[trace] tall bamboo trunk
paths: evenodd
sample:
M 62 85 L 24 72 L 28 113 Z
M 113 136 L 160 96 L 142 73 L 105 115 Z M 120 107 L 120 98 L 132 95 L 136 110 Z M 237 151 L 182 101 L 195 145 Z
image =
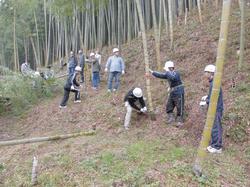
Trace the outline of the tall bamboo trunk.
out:
M 172 0 L 168 0 L 169 15 L 169 22 L 170 36 L 170 48 L 173 49 L 173 20 L 172 5 Z
M 140 0 L 136 0 L 136 2 L 138 13 L 140 25 L 142 34 L 142 38 L 144 53 L 144 57 L 145 69 L 146 73 L 149 73 L 149 57 L 147 47 L 147 41 L 145 27 L 144 21 L 143 19 L 141 7 Z M 153 108 L 151 92 L 151 89 L 150 80 L 148 76 L 146 79 L 146 84 L 148 99 L 149 106 L 149 110 L 152 115 L 150 116 L 153 116 Z
M 13 54 L 14 58 L 14 63 L 15 71 L 18 71 L 19 67 L 18 69 L 17 57 L 16 48 L 17 50 L 16 45 L 16 10 L 14 6 L 14 13 L 13 17 L 14 15 L 13 22 L 13 42 L 14 46 L 13 44 L 14 48 L 14 56 Z
M 160 42 L 159 29 L 156 18 L 155 4 L 155 0 L 151 0 L 152 10 L 153 23 L 155 40 L 155 45 L 156 55 L 157 67 L 159 71 L 161 68 L 160 53 Z
M 245 40 L 245 0 L 241 0 L 240 6 L 241 8 L 240 7 L 241 13 L 241 26 L 240 41 L 240 55 L 238 67 L 239 72 L 242 68 L 244 60 L 244 56 Z
M 219 94 L 221 85 L 221 80 L 223 72 L 223 68 L 224 64 L 226 48 L 228 32 L 229 23 L 230 15 L 231 0 L 223 0 L 223 6 L 221 19 L 220 34 L 219 42 L 218 46 L 216 64 L 216 72 L 214 77 L 213 84 L 212 92 L 210 102 L 205 125 L 200 143 L 195 161 L 193 170 L 196 175 L 201 176 L 202 174 L 202 163 L 204 160 L 206 156 L 206 147 L 208 146 L 211 136 L 211 130 L 214 122 Z
M 199 16 L 200 23 L 202 23 L 202 18 L 201 9 L 201 5 L 200 0 L 197 0 L 197 3 Z

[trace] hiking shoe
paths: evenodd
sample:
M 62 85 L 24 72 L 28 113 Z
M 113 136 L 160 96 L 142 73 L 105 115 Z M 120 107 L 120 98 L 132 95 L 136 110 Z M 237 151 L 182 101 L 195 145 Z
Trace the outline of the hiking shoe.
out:
M 81 100 L 75 100 L 74 103 L 81 103 Z
M 167 119 L 167 123 L 170 124 L 174 122 L 175 121 L 174 116 L 174 114 L 173 113 L 169 113 Z
M 113 92 L 117 91 L 117 89 L 113 89 Z
M 211 153 L 218 153 L 218 154 L 222 153 L 222 149 L 221 148 L 219 149 L 214 148 L 210 146 L 208 146 L 207 149 L 208 152 Z
M 183 122 L 177 122 L 176 127 L 178 128 L 182 126 L 183 126 Z
M 66 104 L 65 106 L 60 105 L 59 108 L 64 109 L 62 108 L 67 108 Z
M 111 90 L 110 89 L 107 90 L 110 94 Z

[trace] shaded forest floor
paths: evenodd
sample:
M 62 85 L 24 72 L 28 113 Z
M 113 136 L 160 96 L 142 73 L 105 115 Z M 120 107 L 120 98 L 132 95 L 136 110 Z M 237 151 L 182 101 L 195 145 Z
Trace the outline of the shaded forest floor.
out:
M 43 101 L 21 116 L 15 118 L 7 117 L 0 117 L 0 140 L 15 139 L 77 132 L 92 129 L 94 124 L 97 129 L 97 135 L 89 137 L 81 137 L 59 141 L 21 145 L 0 148 L 0 186 L 29 186 L 33 156 L 38 156 L 38 186 L 204 186 L 249 186 L 250 160 L 249 136 L 250 132 L 250 118 L 247 112 L 250 106 L 249 90 L 250 86 L 249 68 L 250 56 L 250 7 L 246 9 L 247 14 L 245 66 L 241 73 L 237 73 L 237 61 L 236 50 L 239 45 L 240 17 L 239 8 L 235 7 L 232 14 L 229 35 L 227 55 L 222 84 L 224 93 L 225 109 L 223 124 L 224 128 L 224 149 L 222 155 L 208 155 L 207 160 L 204 165 L 206 177 L 197 178 L 192 175 L 192 166 L 205 121 L 205 115 L 199 108 L 200 97 L 207 94 L 207 89 L 203 83 L 202 76 L 205 65 L 215 62 L 220 22 L 220 14 L 214 11 L 204 12 L 204 25 L 199 24 L 196 15 L 189 14 L 187 25 L 183 23 L 183 17 L 175 28 L 174 35 L 174 51 L 169 51 L 169 41 L 164 30 L 161 40 L 161 47 L 162 67 L 167 59 L 171 59 L 175 62 L 177 70 L 181 72 L 185 87 L 185 101 L 186 119 L 185 124 L 181 129 L 166 124 L 165 106 L 167 93 L 165 83 L 157 79 L 151 79 L 153 100 L 157 121 L 152 121 L 146 116 L 133 114 L 130 131 L 125 131 L 122 125 L 125 112 L 123 99 L 128 89 L 134 86 L 141 86 L 145 92 L 145 83 L 142 42 L 140 38 L 122 46 L 122 54 L 126 63 L 126 73 L 122 78 L 121 87 L 116 93 L 108 94 L 106 87 L 106 75 L 102 74 L 101 88 L 97 91 L 91 90 L 90 82 L 87 82 L 86 88 L 82 96 L 82 103 L 74 104 L 72 95 L 67 108 L 62 110 L 58 108 L 63 93 L 54 99 Z M 148 32 L 148 47 L 150 55 L 151 68 L 156 70 L 153 33 Z M 104 64 L 111 51 L 111 47 L 102 50 Z

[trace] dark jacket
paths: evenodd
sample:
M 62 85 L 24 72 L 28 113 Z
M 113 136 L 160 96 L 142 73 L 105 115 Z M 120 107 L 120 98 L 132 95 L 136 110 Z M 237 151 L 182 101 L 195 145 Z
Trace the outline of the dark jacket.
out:
M 79 88 L 80 84 L 77 80 L 77 74 L 75 71 L 74 74 L 72 76 L 68 77 L 68 78 L 64 87 L 66 90 L 70 90 L 72 85 L 77 88 L 78 86 Z
M 85 58 L 83 54 L 80 54 L 79 57 L 79 66 L 83 68 L 84 68 L 85 64 Z
M 69 64 L 68 67 L 71 68 L 75 68 L 77 65 L 77 59 L 73 56 L 74 57 L 70 57 L 68 63 Z
M 140 111 L 141 108 L 145 107 L 145 102 L 143 98 L 144 97 L 136 98 L 138 97 L 134 96 L 133 91 L 135 89 L 131 89 L 127 94 L 124 99 L 124 102 L 128 101 L 131 106 L 132 107 L 137 110 Z M 136 102 L 139 102 L 141 106 L 140 109 L 136 104 Z
M 223 95 L 221 87 L 220 90 L 218 99 L 216 112 L 223 112 L 224 109 L 223 104 Z M 210 83 L 209 89 L 209 93 L 208 96 L 206 100 L 207 104 L 209 105 L 211 95 L 212 91 L 213 84 L 213 80 L 212 80 L 208 82 Z
M 101 68 L 99 63 L 97 59 L 92 60 L 90 61 L 92 70 L 92 72 L 100 72 L 100 70 Z
M 151 74 L 154 74 L 152 75 L 158 78 L 165 79 L 169 80 L 168 81 L 171 89 L 171 95 L 179 95 L 184 93 L 184 86 L 182 86 L 182 83 L 180 75 L 178 71 L 167 71 L 166 73 L 162 73 L 156 72 L 155 71 Z

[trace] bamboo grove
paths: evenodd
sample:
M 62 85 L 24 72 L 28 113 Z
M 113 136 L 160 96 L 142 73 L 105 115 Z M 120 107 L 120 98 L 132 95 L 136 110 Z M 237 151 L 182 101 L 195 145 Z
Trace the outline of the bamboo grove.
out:
M 101 48 L 105 45 L 119 46 L 124 43 L 129 42 L 141 33 L 138 13 L 135 0 L 39 0 L 0 0 L 0 65 L 4 66 L 19 72 L 20 66 L 23 61 L 28 60 L 34 69 L 54 63 L 66 57 L 71 50 L 76 51 L 81 48 L 85 51 L 96 48 Z M 177 23 L 178 17 L 186 14 L 191 11 L 197 11 L 198 16 L 197 4 L 203 6 L 209 3 L 218 6 L 218 0 L 213 2 L 202 0 L 140 0 L 146 30 L 154 28 L 156 40 L 159 42 L 160 33 L 164 27 L 173 46 L 173 26 Z M 198 15 L 202 16 L 200 10 Z M 160 47 L 156 44 L 156 49 Z

